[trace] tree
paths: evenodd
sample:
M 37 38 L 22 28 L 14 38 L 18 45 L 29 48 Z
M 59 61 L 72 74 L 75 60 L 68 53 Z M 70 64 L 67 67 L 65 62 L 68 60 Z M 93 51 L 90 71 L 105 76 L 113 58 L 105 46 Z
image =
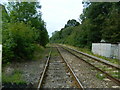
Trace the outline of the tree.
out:
M 93 43 L 97 43 L 101 41 L 103 38 L 106 42 L 117 43 L 115 42 L 120 42 L 120 29 L 119 31 L 120 25 L 120 6 L 120 2 L 111 2 L 107 3 L 103 2 L 88 2 L 84 3 L 84 8 L 83 12 L 80 16 L 80 18 L 81 24 L 77 26 L 75 24 L 76 21 L 72 20 L 69 20 L 65 26 L 66 27 L 62 29 L 58 32 L 57 32 L 53 35 L 51 40 L 54 40 L 51 42 L 56 42 L 68 44 L 80 47 L 86 47 L 91 48 L 92 44 Z
M 8 11 L 9 9 L 11 19 L 10 20 L 11 23 L 18 22 L 24 22 L 26 24 L 30 25 L 36 29 L 37 31 L 34 32 L 39 33 L 39 35 L 37 37 L 36 42 L 44 46 L 48 43 L 48 37 L 49 39 L 48 34 L 45 26 L 45 22 L 42 20 L 41 16 L 41 12 L 39 10 L 41 7 L 39 3 L 40 2 L 20 2 L 22 3 L 18 2 L 14 3 L 15 2 L 9 2 Z M 42 39 L 43 38 L 45 39 Z
M 32 54 L 34 51 L 34 29 L 33 31 L 31 27 L 27 25 L 22 22 L 23 23 L 9 23 L 5 24 L 7 25 L 5 29 L 4 27 L 3 34 L 2 44 L 3 46 L 3 63 L 5 63 L 9 61 L 11 62 L 12 59 L 12 61 L 15 60 L 20 60 L 22 58 L 27 58 L 25 59 L 32 58 L 30 57 L 34 54 Z
M 45 22 L 41 19 L 41 14 L 37 12 L 37 4 L 39 3 L 33 2 L 34 3 L 30 2 L 10 2 L 7 11 L 3 11 L 3 16 L 2 14 L 3 22 L 3 30 L 2 28 L 3 36 L 2 40 L 3 50 L 3 63 L 12 62 L 15 60 L 19 61 L 20 60 L 28 60 L 32 57 L 35 50 L 36 44 L 40 43 L 38 44 L 45 46 L 48 42 L 48 34 L 45 26 Z M 8 18 L 9 16 L 9 20 Z
M 41 5 L 40 7 L 38 2 L 20 2 L 22 3 L 18 2 L 9 2 L 8 7 L 7 7 L 10 13 L 11 18 L 11 22 L 14 22 L 12 23 L 20 21 L 19 22 L 21 21 L 26 22 L 32 21 L 31 20 L 39 17 L 38 16 L 39 13 L 39 15 L 40 19 L 41 17 L 41 13 L 40 12 L 38 13 L 37 10 L 38 9 L 42 8 L 41 7 Z
M 87 34 L 88 32 L 87 37 L 88 38 L 84 40 L 88 40 L 86 41 L 86 45 L 90 45 L 90 47 L 92 43 L 95 43 L 100 42 L 103 37 L 102 36 L 102 32 L 100 32 L 104 29 L 102 28 L 105 27 L 104 23 L 106 19 L 110 13 L 112 7 L 111 6 L 115 3 L 105 3 L 103 2 L 99 3 L 91 2 L 88 7 L 84 8 L 83 14 L 80 16 L 80 18 L 82 22 L 82 30 L 84 30 Z
M 72 27 L 80 25 L 79 24 L 79 22 L 78 22 L 74 19 L 70 20 L 68 20 L 67 25 L 66 23 L 65 28 L 68 27 L 72 26 Z
M 102 38 L 107 42 L 112 42 L 113 43 L 120 42 L 120 37 L 119 39 L 120 35 L 120 29 L 119 31 L 120 26 L 120 22 L 119 24 L 120 20 L 120 17 L 119 19 L 120 15 L 120 10 L 119 12 L 120 8 L 118 5 L 118 3 L 114 3 L 112 6 L 111 10 L 108 16 L 108 18 L 106 18 L 104 23 L 102 24 L 104 24 L 103 27 L 102 32 L 101 30 L 102 34 Z

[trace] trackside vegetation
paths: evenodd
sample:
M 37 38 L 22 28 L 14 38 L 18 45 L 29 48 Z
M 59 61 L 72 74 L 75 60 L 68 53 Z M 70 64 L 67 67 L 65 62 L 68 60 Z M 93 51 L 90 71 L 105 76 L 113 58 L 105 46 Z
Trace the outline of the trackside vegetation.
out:
M 6 83 L 10 82 L 18 84 L 23 83 L 21 84 L 26 83 L 22 78 L 22 72 L 15 70 L 13 73 L 15 74 L 8 76 L 3 73 L 2 74 L 2 82 Z
M 40 8 L 41 10 L 41 6 L 39 2 L 9 2 L 8 5 L 1 5 L 2 11 L 2 42 L 3 48 L 2 63 L 5 64 L 9 62 L 19 61 L 24 60 L 30 60 L 30 58 L 32 58 L 36 49 L 36 46 L 37 48 L 39 44 L 40 45 L 44 47 L 48 43 L 49 39 L 48 32 L 47 33 L 45 22 L 42 20 L 41 15 L 42 17 L 41 13 Z
M 84 6 L 83 13 L 79 16 L 80 24 L 75 20 L 73 19 L 68 21 L 64 28 L 63 28 L 59 31 L 55 31 L 50 39 L 51 43 L 58 43 L 67 44 L 83 48 L 91 48 L 92 43 L 97 43 L 103 40 L 106 42 L 115 43 L 120 42 L 120 17 L 120 2 L 83 2 Z
M 92 55 L 97 57 L 108 61 L 115 64 L 119 64 L 119 60 L 118 59 L 114 59 L 108 58 L 104 56 L 96 55 L 98 54 L 93 54 L 90 49 L 85 47 L 86 48 L 82 48 L 69 45 L 65 44 L 66 45 L 63 44 L 59 44 L 65 46 L 66 46 L 70 48 L 72 48 L 85 53 Z

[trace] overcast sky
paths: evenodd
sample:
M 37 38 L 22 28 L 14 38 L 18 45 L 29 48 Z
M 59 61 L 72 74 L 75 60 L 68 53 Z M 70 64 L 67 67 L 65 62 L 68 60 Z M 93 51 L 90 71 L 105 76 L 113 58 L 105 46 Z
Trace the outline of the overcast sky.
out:
M 45 21 L 47 26 L 46 25 L 49 35 L 51 36 L 53 31 L 59 30 L 64 27 L 64 26 L 67 22 L 69 19 L 77 19 L 75 20 L 79 21 L 78 19 L 80 14 L 81 14 L 83 9 L 82 0 L 39 0 L 42 7 L 41 9 L 42 13 L 42 17 L 44 21 Z M 2 0 L 2 1 L 0 0 L 0 2 L 3 2 L 8 0 Z
M 47 25 L 47 29 L 49 33 L 50 37 L 52 33 L 53 32 L 57 30 L 59 30 L 64 27 L 64 26 L 67 22 L 69 19 L 77 19 L 75 20 L 79 21 L 78 19 L 80 14 L 81 14 L 83 9 L 82 0 L 41 0 L 42 10 L 41 8 L 42 12 L 43 16 L 42 16 Z

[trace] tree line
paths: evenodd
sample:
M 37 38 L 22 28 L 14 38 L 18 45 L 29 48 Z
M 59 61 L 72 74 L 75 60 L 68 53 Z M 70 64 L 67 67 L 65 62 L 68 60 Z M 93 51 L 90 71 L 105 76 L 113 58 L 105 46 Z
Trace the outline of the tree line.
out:
M 2 62 L 4 63 L 11 62 L 16 60 L 20 61 L 19 60 L 25 59 L 26 60 L 31 58 L 32 57 L 36 47 L 37 47 L 38 44 L 44 46 L 48 43 L 49 39 L 48 33 L 47 31 L 45 22 L 42 19 L 42 15 L 40 10 L 41 8 L 41 6 L 39 2 L 9 2 L 6 6 L 1 5 L 2 7 L 2 41 L 3 49 Z M 8 8 L 6 10 L 5 6 Z
M 101 41 L 102 40 L 106 42 L 115 43 L 120 42 L 120 8 L 120 2 L 83 2 L 84 6 L 83 12 L 80 16 L 79 19 L 81 23 L 79 24 L 73 25 L 74 22 L 78 23 L 77 21 L 73 19 L 74 20 L 69 20 L 67 23 L 67 25 L 59 31 L 55 31 L 50 39 L 52 43 L 59 43 L 68 44 L 79 47 L 84 47 L 91 48 L 92 43 L 97 43 Z

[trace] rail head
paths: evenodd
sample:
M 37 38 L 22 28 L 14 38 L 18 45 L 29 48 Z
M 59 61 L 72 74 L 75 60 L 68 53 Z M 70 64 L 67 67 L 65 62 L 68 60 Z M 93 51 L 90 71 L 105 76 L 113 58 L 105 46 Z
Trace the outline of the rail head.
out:
M 81 58 L 77 55 L 70 51 L 66 49 L 64 50 L 66 50 L 78 58 L 84 61 L 90 65 L 91 66 L 98 70 L 106 75 L 106 77 L 107 77 L 113 81 L 117 84 L 120 85 L 120 80 L 113 77 L 107 73 L 103 71 L 97 67 L 93 65 L 85 60 Z M 63 47 L 63 49 L 64 49 L 64 48 Z
M 60 55 L 66 64 L 73 77 L 76 81 L 77 86 L 83 90 L 84 90 L 84 87 L 83 86 L 74 72 L 70 66 L 64 58 L 61 53 L 58 47 L 56 47 Z
M 37 90 L 39 90 L 41 87 L 44 77 L 45 74 L 48 66 L 51 55 L 52 49 L 49 53 L 49 55 L 46 62 L 45 67 L 41 76 L 38 83 Z
M 88 57 L 98 61 L 99 62 L 103 63 L 110 66 L 115 68 L 119 70 L 120 70 L 120 65 L 118 65 L 111 63 L 110 62 L 100 58 L 87 54 L 80 51 L 76 50 L 75 49 L 63 46 L 59 45 L 63 48 L 66 49 L 67 48 L 71 50 L 81 54 Z

